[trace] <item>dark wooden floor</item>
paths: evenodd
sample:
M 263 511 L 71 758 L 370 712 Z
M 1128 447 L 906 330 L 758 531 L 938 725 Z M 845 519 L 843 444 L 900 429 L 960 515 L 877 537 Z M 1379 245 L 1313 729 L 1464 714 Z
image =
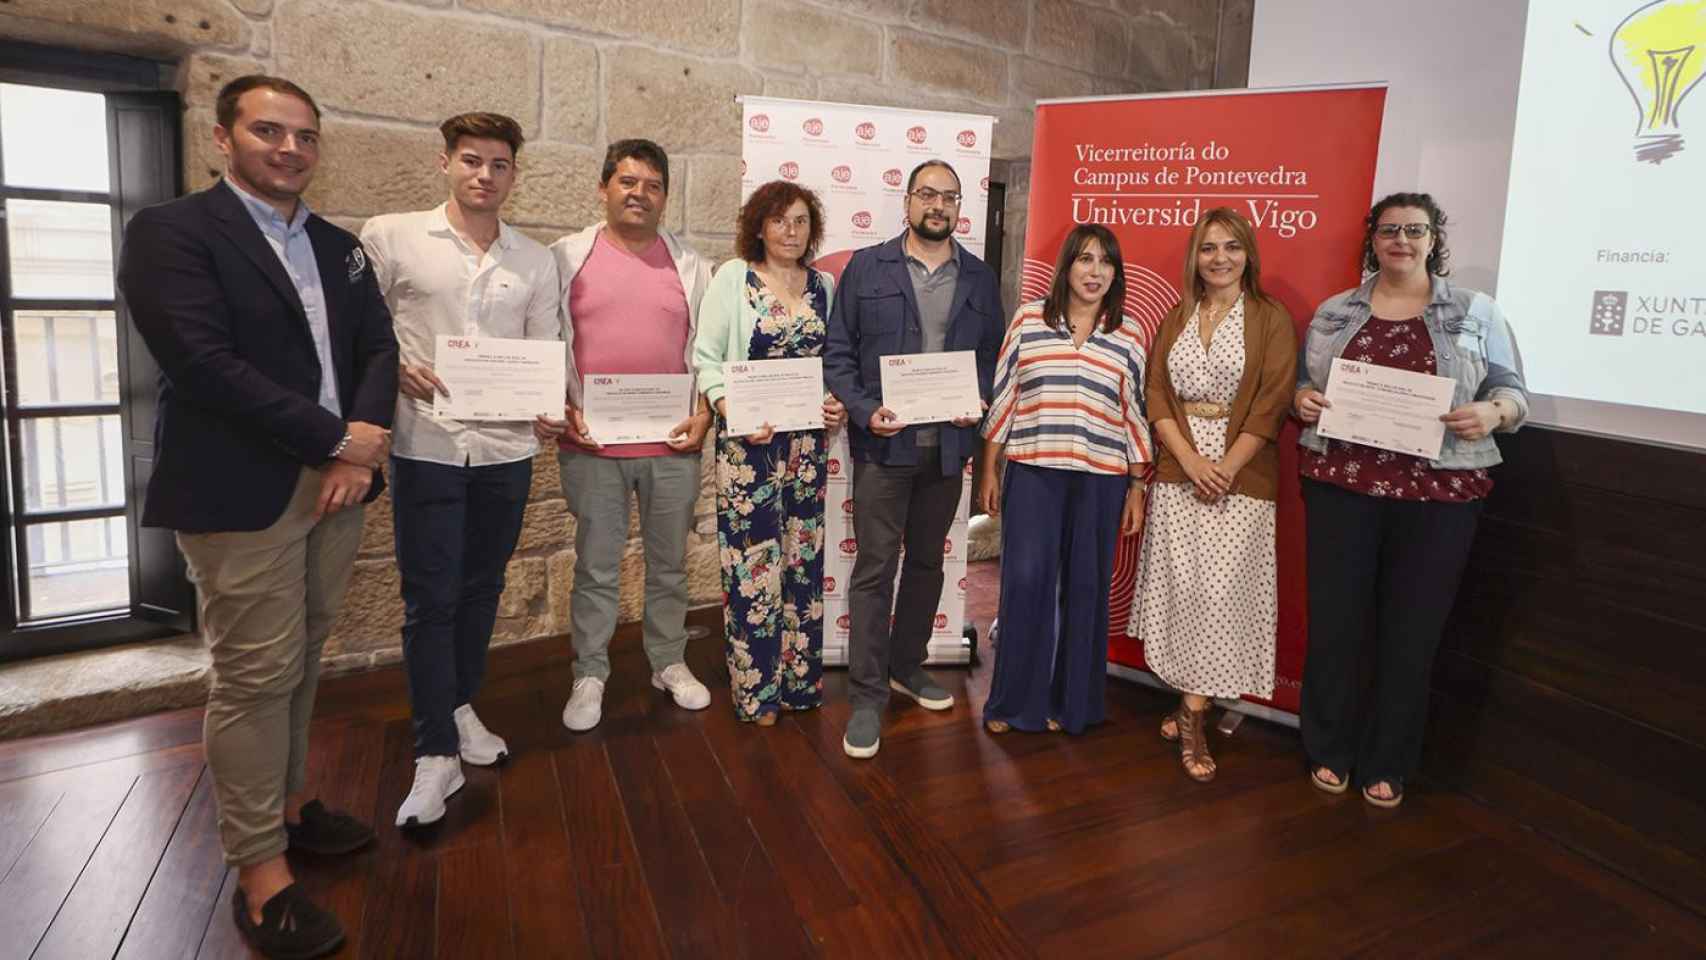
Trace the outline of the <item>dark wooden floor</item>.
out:
M 1158 693 L 1111 681 L 1109 724 L 1086 736 L 981 734 L 976 723 L 990 669 L 940 671 L 963 704 L 945 715 L 896 706 L 875 762 L 853 763 L 841 754 L 845 675 L 832 671 L 828 706 L 761 730 L 732 719 L 717 639 L 695 641 L 689 660 L 716 694 L 710 710 L 684 714 L 649 686 L 634 636 L 623 633 L 601 728 L 572 736 L 558 722 L 570 677 L 564 642 L 503 651 L 478 707 L 489 726 L 507 736 L 516 757 L 502 770 L 468 769 L 468 784 L 434 832 L 407 838 L 388 825 L 411 777 L 404 683 L 396 669 L 327 683 L 314 733 L 311 777 L 324 799 L 379 823 L 379 844 L 352 859 L 296 862 L 301 877 L 350 929 L 347 957 L 927 957 L 1350 956 L 1685 956 L 1706 954 L 1706 924 L 1457 795 L 1417 787 L 1401 811 L 1378 813 L 1354 797 L 1326 798 L 1306 785 L 1293 732 L 1250 722 L 1218 750 L 1223 772 L 1212 786 L 1189 783 L 1153 729 L 1166 701 Z M 231 879 L 220 861 L 197 711 L 181 711 L 71 734 L 0 745 L 0 957 L 242 957 L 228 907 Z

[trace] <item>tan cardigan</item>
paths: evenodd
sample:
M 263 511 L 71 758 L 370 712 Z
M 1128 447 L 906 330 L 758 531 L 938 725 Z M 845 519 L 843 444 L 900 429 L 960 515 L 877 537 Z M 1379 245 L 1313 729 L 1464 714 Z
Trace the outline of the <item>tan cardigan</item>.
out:
M 1251 433 L 1268 441 L 1238 474 L 1230 492 L 1264 500 L 1276 500 L 1278 481 L 1278 456 L 1275 442 L 1289 413 L 1294 388 L 1298 341 L 1289 313 L 1275 301 L 1245 297 L 1245 369 L 1232 402 L 1226 441 L 1228 450 L 1241 433 Z M 1191 317 L 1179 305 L 1165 318 L 1150 351 L 1145 379 L 1147 410 L 1152 424 L 1170 418 L 1195 450 L 1188 422 L 1171 382 L 1166 358 Z M 1190 483 L 1181 465 L 1156 434 L 1156 483 Z

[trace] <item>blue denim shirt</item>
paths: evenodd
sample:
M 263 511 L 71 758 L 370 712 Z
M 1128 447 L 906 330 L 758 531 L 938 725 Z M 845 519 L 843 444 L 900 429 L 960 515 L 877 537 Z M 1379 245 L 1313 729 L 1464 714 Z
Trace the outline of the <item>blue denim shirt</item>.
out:
M 1456 380 L 1452 409 L 1477 400 L 1505 399 L 1514 405 L 1517 415 L 1499 431 L 1514 432 L 1528 417 L 1529 404 L 1517 345 L 1500 306 L 1485 293 L 1452 285 L 1447 279 L 1432 277 L 1432 298 L 1423 315 L 1436 357 L 1436 374 Z M 1360 286 L 1329 298 L 1316 311 L 1300 349 L 1297 389 L 1325 390 L 1331 365 L 1372 316 L 1371 296 L 1377 277 L 1375 273 Z M 1487 467 L 1501 462 L 1500 452 L 1491 436 L 1465 441 L 1447 429 L 1439 458 L 1429 463 L 1435 469 L 1467 469 Z M 1324 453 L 1327 439 L 1320 437 L 1315 424 L 1309 424 L 1300 435 L 1299 445 Z
M 306 204 L 299 201 L 294 218 L 288 222 L 270 205 L 241 189 L 229 178 L 224 183 L 235 192 L 281 263 L 294 286 L 303 306 L 322 371 L 319 405 L 341 419 L 343 415 L 338 390 L 335 364 L 333 359 L 325 294 L 316 256 L 306 228 L 310 212 Z

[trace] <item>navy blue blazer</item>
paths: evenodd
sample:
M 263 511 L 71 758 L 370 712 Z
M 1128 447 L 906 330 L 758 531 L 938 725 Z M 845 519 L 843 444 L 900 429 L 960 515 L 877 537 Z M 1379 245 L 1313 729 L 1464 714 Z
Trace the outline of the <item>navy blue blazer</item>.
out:
M 238 197 L 222 182 L 212 188 L 137 212 L 125 230 L 118 274 L 120 293 L 137 330 L 160 368 L 155 458 L 144 502 L 143 524 L 188 532 L 253 531 L 273 525 L 288 505 L 303 465 L 322 466 L 346 431 L 346 421 L 318 405 L 322 373 L 304 307 L 281 262 Z M 305 223 L 323 283 L 339 398 L 346 419 L 390 427 L 398 399 L 398 349 L 389 312 L 357 237 L 313 214 Z M 384 488 L 378 470 L 368 502 Z
M 848 407 L 850 446 L 855 460 L 892 465 L 917 464 L 916 427 L 907 427 L 891 438 L 878 437 L 867 428 L 872 414 L 882 405 L 879 357 L 923 351 L 919 309 L 903 247 L 904 233 L 886 242 L 855 252 L 837 282 L 824 353 L 825 379 L 829 389 Z M 960 263 L 944 351 L 976 350 L 979 390 L 985 401 L 991 401 L 995 367 L 1005 329 L 1005 318 L 995 272 L 982 260 L 955 244 Z M 977 426 L 961 427 L 938 423 L 943 473 L 959 472 L 979 447 Z

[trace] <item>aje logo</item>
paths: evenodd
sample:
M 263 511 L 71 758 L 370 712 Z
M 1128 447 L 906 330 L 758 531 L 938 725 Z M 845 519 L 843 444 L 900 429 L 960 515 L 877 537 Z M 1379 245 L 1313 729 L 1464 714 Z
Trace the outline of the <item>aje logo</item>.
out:
M 927 138 L 927 129 L 920 125 L 909 128 L 906 133 L 906 137 L 909 142 L 916 145 L 921 145 L 925 143 Z
M 958 144 L 963 148 L 969 149 L 974 148 L 977 144 L 977 137 L 975 131 L 968 129 L 958 132 L 956 139 Z
M 826 473 L 830 476 L 838 476 L 841 471 L 841 461 L 837 458 L 829 458 L 826 464 Z
M 987 194 L 990 186 L 990 176 L 983 176 L 980 181 L 980 189 L 982 193 Z
M 1628 295 L 1626 291 L 1601 291 L 1594 292 L 1589 333 L 1595 335 L 1623 336 L 1628 304 Z
M 957 222 L 956 227 L 956 232 L 963 235 L 971 233 L 971 219 L 968 217 L 960 217 Z
M 944 613 L 939 612 L 935 615 L 934 622 L 935 629 L 940 630 L 945 630 L 948 625 L 948 616 Z
M 824 123 L 820 118 L 814 117 L 803 121 L 802 128 L 805 134 L 812 137 L 818 137 L 824 132 Z
M 844 613 L 837 618 L 836 623 L 837 627 L 843 630 L 849 630 L 851 625 L 850 614 Z
M 844 513 L 848 514 L 852 514 L 855 508 L 854 506 L 855 502 L 853 499 L 849 498 L 843 501 L 842 508 Z
M 833 576 L 824 576 L 822 582 L 824 592 L 829 593 L 835 592 L 837 586 L 837 582 Z
M 899 188 L 902 184 L 904 176 L 903 171 L 898 168 L 892 168 L 883 172 L 881 179 L 889 187 Z
M 845 556 L 853 556 L 857 554 L 857 543 L 855 538 L 845 538 L 839 545 L 840 552 Z
M 870 141 L 874 140 L 877 134 L 877 129 L 874 123 L 868 121 L 857 124 L 854 130 L 855 136 L 862 141 Z
M 851 215 L 851 221 L 855 227 L 862 230 L 871 228 L 873 221 L 873 215 L 868 211 L 858 211 Z
M 797 179 L 800 171 L 799 164 L 794 161 L 787 161 L 778 166 L 778 173 L 783 179 L 792 181 Z
M 753 114 L 748 121 L 748 125 L 754 132 L 765 133 L 769 131 L 772 122 L 767 114 Z
M 850 166 L 846 165 L 838 165 L 831 170 L 831 178 L 838 183 L 848 183 L 852 178 L 852 170 Z

